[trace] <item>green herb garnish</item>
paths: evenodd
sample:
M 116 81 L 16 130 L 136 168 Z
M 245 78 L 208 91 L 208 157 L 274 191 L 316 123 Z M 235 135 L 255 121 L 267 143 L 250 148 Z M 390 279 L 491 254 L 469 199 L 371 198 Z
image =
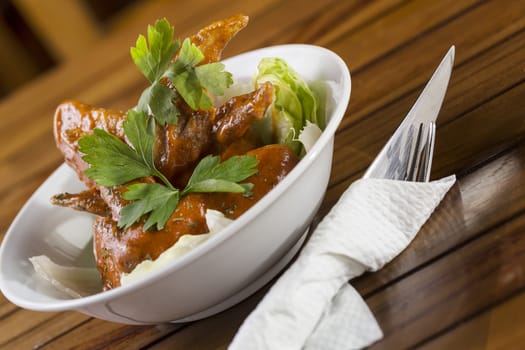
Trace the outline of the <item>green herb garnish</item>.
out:
M 175 124 L 180 113 L 174 101 L 178 98 L 182 98 L 193 110 L 212 108 L 213 104 L 208 92 L 217 95 L 222 95 L 226 89 L 234 82 L 230 73 L 224 70 L 224 64 L 216 62 L 202 65 L 198 65 L 204 58 L 203 53 L 187 38 L 180 44 L 180 40 L 174 40 L 173 28 L 166 19 L 157 20 L 154 26 L 148 26 L 148 40 L 142 34 L 137 38 L 136 45 L 130 49 L 132 59 L 139 69 L 152 84 L 144 90 L 139 100 L 137 109 L 155 117 L 158 123 L 162 125 L 166 123 Z M 165 83 L 166 79 L 170 81 L 175 90 L 169 88 Z M 178 55 L 173 62 L 173 57 L 178 50 Z
M 79 151 L 84 153 L 83 160 L 90 164 L 89 168 L 84 171 L 87 176 L 101 186 L 111 186 L 123 184 L 139 178 L 150 176 L 156 176 L 166 183 L 170 182 L 154 167 L 153 152 L 154 136 L 153 123 L 144 113 L 130 110 L 123 125 L 126 136 L 133 146 L 131 147 L 115 136 L 101 129 L 94 129 L 94 134 L 83 136 L 79 141 Z
M 255 156 L 240 156 L 231 158 L 219 164 L 219 157 L 209 155 L 201 160 L 195 169 L 191 179 L 185 188 L 181 191 L 175 188 L 156 183 L 141 183 L 130 185 L 122 197 L 134 201 L 122 209 L 119 226 L 127 228 L 137 221 L 145 214 L 150 214 L 143 227 L 147 230 L 156 225 L 157 229 L 162 229 L 167 221 L 178 205 L 180 197 L 193 192 L 227 192 L 242 193 L 251 189 L 252 184 L 241 184 L 237 183 L 256 173 L 256 166 L 258 162 Z M 236 174 L 235 169 L 241 169 L 242 173 Z
M 256 166 L 258 162 L 255 156 L 235 156 L 221 163 L 219 157 L 209 155 L 202 159 L 196 167 L 187 185 L 182 191 L 174 187 L 166 177 L 154 165 L 155 125 L 175 124 L 180 113 L 175 102 L 180 97 L 194 110 L 212 108 L 213 104 L 208 92 L 220 96 L 233 81 L 229 72 L 224 71 L 224 65 L 220 63 L 213 63 L 198 65 L 205 57 L 202 53 L 187 37 L 182 44 L 173 37 L 173 28 L 165 18 L 148 27 L 148 40 L 141 34 L 130 52 L 135 64 L 152 84 L 141 93 L 137 107 L 128 111 L 123 127 L 129 144 L 101 129 L 94 129 L 94 134 L 83 136 L 79 141 L 79 151 L 84 154 L 83 158 L 90 166 L 84 173 L 98 184 L 107 187 L 125 184 L 137 179 L 151 176 L 161 180 L 161 183 L 132 183 L 123 194 L 123 198 L 132 201 L 121 210 L 118 226 L 126 229 L 146 215 L 144 230 L 152 228 L 162 229 L 176 208 L 181 197 L 192 192 L 228 192 L 245 193 L 251 190 L 251 184 L 243 184 L 239 183 L 257 172 Z M 173 60 L 174 55 L 178 52 L 177 58 Z

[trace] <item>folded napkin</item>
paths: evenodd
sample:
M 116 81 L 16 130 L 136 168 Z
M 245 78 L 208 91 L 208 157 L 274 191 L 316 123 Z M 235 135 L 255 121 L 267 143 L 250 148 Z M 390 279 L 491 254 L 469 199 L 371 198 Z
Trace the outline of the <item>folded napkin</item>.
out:
M 229 347 L 230 350 L 259 349 L 357 349 L 365 347 L 382 338 L 383 334 L 373 315 L 359 293 L 347 282 L 366 271 L 377 271 L 406 248 L 455 182 L 455 175 L 446 178 L 428 183 L 398 181 L 379 179 L 362 179 L 353 183 L 318 226 L 294 263 L 278 280 L 241 326 Z

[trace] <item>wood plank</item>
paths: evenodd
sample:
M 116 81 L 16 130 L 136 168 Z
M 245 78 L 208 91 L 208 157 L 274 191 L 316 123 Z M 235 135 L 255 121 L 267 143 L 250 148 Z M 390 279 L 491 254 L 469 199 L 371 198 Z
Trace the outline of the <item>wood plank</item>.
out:
M 525 62 L 525 57 L 522 48 L 525 43 L 525 38 L 522 31 L 514 35 L 462 64 L 457 65 L 454 69 L 449 87 L 438 121 L 439 126 L 476 108 L 482 101 L 487 102 L 524 80 L 524 75 L 521 68 L 522 64 L 516 64 L 512 62 Z M 371 142 L 376 136 L 368 131 L 374 131 L 381 128 L 377 125 L 368 125 L 362 126 L 358 123 L 347 130 L 343 131 L 336 135 L 336 150 L 334 163 L 339 164 L 346 161 L 346 168 L 351 175 L 342 181 L 333 177 L 325 200 L 327 204 L 322 207 L 330 208 L 345 189 L 354 181 L 359 178 L 386 141 L 389 136 L 386 135 L 372 147 L 370 145 L 356 144 L 362 135 L 366 135 L 366 139 Z M 417 91 L 373 113 L 369 118 L 380 118 L 388 124 L 387 128 L 393 132 L 403 116 L 421 91 Z M 434 164 L 433 179 L 449 174 L 451 171 L 436 173 Z M 437 148 L 441 147 L 442 132 L 438 131 Z M 361 151 L 366 148 L 375 150 L 373 154 Z M 471 79 L 475 81 L 476 88 L 472 89 L 470 83 Z M 440 162 L 440 156 L 435 156 L 435 162 Z M 332 174 L 339 170 L 333 169 Z M 350 151 L 341 152 L 345 149 Z
M 90 319 L 89 321 L 79 324 L 78 327 L 68 329 L 68 332 L 58 336 L 50 343 L 45 345 L 44 349 L 94 349 L 126 349 L 131 346 L 138 349 L 149 344 L 181 327 L 180 325 L 172 324 L 164 324 L 152 326 L 132 326 L 113 323 L 96 319 Z
M 437 160 L 433 172 L 439 177 L 449 173 L 465 171 L 468 167 L 486 159 L 499 152 L 502 147 L 521 139 L 525 136 L 525 123 L 523 123 L 523 117 L 525 110 L 525 102 L 523 98 L 525 91 L 525 81 L 490 101 L 448 124 L 441 127 L 438 132 L 442 133 L 446 142 L 436 143 L 435 156 Z M 479 126 L 491 124 L 490 128 L 484 128 Z
M 224 18 L 240 13 L 248 15 L 252 19 L 272 9 L 279 4 L 280 0 L 263 0 L 255 2 L 248 2 L 241 0 L 233 0 L 228 2 L 228 6 L 224 6 L 224 2 L 217 0 L 204 0 L 196 2 L 169 2 L 162 0 L 155 0 L 151 1 L 140 1 L 133 4 L 128 10 L 124 11 L 114 19 L 111 20 L 110 27 L 112 34 L 117 36 L 124 35 L 120 39 L 135 43 L 137 33 L 144 32 L 147 25 L 152 23 L 157 19 L 165 17 L 173 24 L 177 33 L 183 28 L 187 34 L 191 33 L 212 21 Z M 307 7 L 309 2 L 304 2 Z
M 350 113 L 344 121 L 343 126 L 349 125 L 378 111 L 397 100 L 414 91 L 420 91 L 452 43 L 456 45 L 455 67 L 475 57 L 513 34 L 525 28 L 525 6 L 524 2 L 506 1 L 487 1 L 467 12 L 446 12 L 451 17 L 442 19 L 444 23 L 428 32 L 410 41 L 404 41 L 390 51 L 370 57 L 371 53 L 352 46 L 346 42 L 352 38 L 362 40 L 373 34 L 368 32 L 368 27 L 348 38 L 331 46 L 337 52 L 341 52 L 353 73 L 353 88 L 349 107 Z M 379 47 L 390 45 L 389 37 L 370 40 Z M 405 23 L 400 21 L 397 25 L 404 28 Z M 411 103 L 399 117 L 405 115 Z M 389 28 L 388 32 L 397 30 L 395 28 Z M 413 16 L 419 16 L 417 10 Z M 484 22 L 483 26 L 475 25 Z M 436 12 L 435 16 L 443 16 Z M 368 55 L 362 59 L 360 55 Z M 423 53 L 416 56 L 415 52 Z M 454 70 L 453 77 L 457 74 Z
M 0 345 L 0 349 L 38 349 L 42 348 L 47 344 L 54 341 L 58 337 L 62 336 L 71 330 L 88 321 L 89 317 L 76 312 L 64 312 L 62 313 L 55 314 L 44 322 L 30 328 L 25 328 L 23 324 L 19 324 L 18 326 L 23 328 L 25 332 L 15 335 L 11 335 L 12 337 Z
M 190 324 L 178 331 L 151 345 L 146 349 L 155 350 L 172 350 L 197 349 L 201 350 L 210 349 L 226 349 L 231 341 L 237 330 L 251 310 L 253 310 L 268 288 L 266 287 L 259 291 L 253 296 L 237 305 L 233 309 L 229 309 L 203 320 Z
M 436 261 L 366 299 L 385 335 L 384 339 L 369 348 L 374 349 L 406 348 L 414 346 L 437 333 L 461 322 L 480 310 L 502 301 L 525 288 L 525 279 L 521 278 L 522 274 L 522 267 L 525 263 L 525 237 L 522 233 L 525 228 L 525 215 L 522 215 L 491 230 L 478 239 L 442 257 Z
M 307 24 L 289 32 L 283 40 L 297 42 L 311 43 L 322 46 L 329 47 L 332 43 L 361 29 L 373 25 L 379 18 L 383 18 L 407 1 L 399 0 L 384 0 L 382 1 L 340 1 L 329 6 L 309 20 Z
M 442 125 L 438 125 L 432 177 L 437 178 L 450 174 L 464 171 L 481 159 L 485 159 L 499 150 L 510 142 L 515 142 L 525 135 L 525 124 L 523 124 L 523 114 L 525 110 L 525 101 L 521 98 L 525 92 L 525 83 L 522 83 L 496 96 L 487 103 L 480 106 L 463 106 L 465 114 L 460 115 L 452 122 Z M 331 183 L 338 183 L 346 180 L 344 174 L 360 172 L 365 170 L 387 140 L 388 134 L 384 138 L 379 134 L 385 134 L 386 125 L 379 125 L 377 120 L 367 119 L 367 123 L 361 123 L 353 128 L 345 130 L 336 138 L 336 149 L 341 151 L 334 153 L 334 162 Z M 386 118 L 396 112 L 396 108 L 390 108 L 381 115 Z M 387 122 L 392 132 L 398 126 L 390 118 Z M 368 154 L 360 150 L 371 150 L 376 149 L 375 153 Z M 478 126 L 491 124 L 491 128 L 481 128 Z
M 39 73 L 40 70 L 37 63 L 33 59 L 26 50 L 23 45 L 18 39 L 12 29 L 4 21 L 0 21 L 0 46 L 3 48 L 9 48 L 9 55 L 0 55 L 0 65 L 2 68 L 0 83 L 0 94 L 4 95 L 11 92 L 23 83 L 29 80 L 34 76 Z
M 380 58 L 388 55 L 397 50 L 407 42 L 417 41 L 419 37 L 432 35 L 436 27 L 441 27 L 451 19 L 479 5 L 481 1 L 456 1 L 450 0 L 435 2 L 429 2 L 424 0 L 404 1 L 401 6 L 396 8 L 364 26 L 354 31 L 340 35 L 336 40 L 330 43 L 329 47 L 337 52 L 341 52 L 353 71 L 358 71 Z M 440 45 L 436 41 L 434 45 Z
M 16 311 L 17 307 L 7 300 L 4 295 L 0 293 L 0 320 L 6 317 L 10 314 Z
M 85 3 L 79 0 L 56 1 L 24 0 L 13 0 L 13 3 L 32 28 L 35 33 L 47 48 L 50 54 L 60 61 L 66 60 L 77 57 L 92 46 L 102 36 L 102 29 L 92 13 L 90 12 Z
M 37 312 L 21 309 L 17 309 L 16 311 L 9 314 L 4 318 L 1 319 L 0 346 L 5 345 L 13 339 L 21 336 L 29 331 L 33 328 L 38 327 L 55 317 L 57 313 L 45 312 Z
M 306 28 L 323 12 L 335 5 L 338 1 L 328 0 L 322 2 L 313 0 L 303 1 L 299 0 L 279 1 L 264 12 L 251 20 L 249 25 L 241 32 L 237 38 L 228 45 L 227 56 L 243 52 L 262 47 L 299 41 L 293 38 L 289 38 L 289 34 L 297 28 Z M 357 3 L 355 0 L 345 2 L 351 4 Z
M 442 335 L 423 344 L 419 348 L 423 350 L 458 349 L 485 349 L 489 350 L 500 349 L 520 349 L 525 343 L 525 334 L 523 326 L 525 322 L 525 291 L 508 300 L 491 308 L 471 319 L 463 322 Z

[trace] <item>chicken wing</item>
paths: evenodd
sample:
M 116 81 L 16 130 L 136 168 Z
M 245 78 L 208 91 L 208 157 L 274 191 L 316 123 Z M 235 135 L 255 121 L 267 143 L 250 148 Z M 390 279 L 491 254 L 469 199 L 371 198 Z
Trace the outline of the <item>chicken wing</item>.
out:
M 201 64 L 220 61 L 223 50 L 232 38 L 242 29 L 247 26 L 249 19 L 247 16 L 239 14 L 226 19 L 217 21 L 203 28 L 190 38 L 190 41 L 196 45 L 204 54 L 204 59 Z

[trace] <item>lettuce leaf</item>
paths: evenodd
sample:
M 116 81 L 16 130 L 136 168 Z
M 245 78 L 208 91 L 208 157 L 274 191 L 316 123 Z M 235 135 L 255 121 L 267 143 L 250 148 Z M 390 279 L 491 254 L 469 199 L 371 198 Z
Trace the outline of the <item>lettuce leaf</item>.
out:
M 275 98 L 273 104 L 267 113 L 271 119 L 272 134 L 275 142 L 284 144 L 291 148 L 296 154 L 300 155 L 302 151 L 302 145 L 298 140 L 298 136 L 305 125 L 307 121 L 316 125 L 321 129 L 325 128 L 324 121 L 317 112 L 318 108 L 318 103 L 314 94 L 306 83 L 283 59 L 277 58 L 263 58 L 258 65 L 258 73 L 255 79 L 256 87 L 267 81 L 273 84 L 275 91 Z

